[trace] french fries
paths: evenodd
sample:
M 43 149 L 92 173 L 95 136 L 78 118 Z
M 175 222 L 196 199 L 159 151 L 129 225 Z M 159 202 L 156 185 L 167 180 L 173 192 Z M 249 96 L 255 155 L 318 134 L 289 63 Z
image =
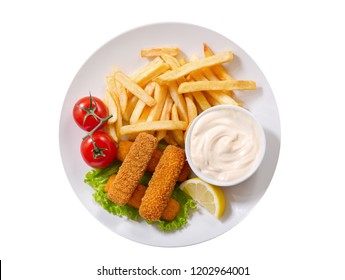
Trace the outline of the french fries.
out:
M 171 113 L 172 109 L 172 107 L 174 104 L 174 103 L 170 95 L 168 94 L 167 94 L 163 109 L 161 115 L 160 120 L 170 120 Z M 166 137 L 167 133 L 167 131 L 165 130 L 160 130 L 159 132 L 158 130 L 156 137 L 158 141 L 159 141 Z
M 116 126 L 113 125 L 109 123 L 107 123 L 105 127 L 105 129 L 106 133 L 107 133 L 112 137 L 115 142 L 118 142 L 119 140 L 119 139 L 116 132 Z
M 124 87 L 135 95 L 146 104 L 149 106 L 152 106 L 156 104 L 156 101 L 146 92 L 137 84 L 134 82 L 127 76 L 123 73 L 122 72 L 118 72 L 115 74 L 115 78 L 117 82 L 121 83 Z
M 194 104 L 194 99 L 192 94 L 191 93 L 187 93 L 185 96 L 185 98 L 187 106 L 188 119 L 190 123 L 197 117 L 197 108 L 195 102 Z
M 175 80 L 184 76 L 188 74 L 193 71 L 223 63 L 231 61 L 233 59 L 233 55 L 231 51 L 227 51 L 215 55 L 203 58 L 197 61 L 192 61 L 183 65 L 178 68 L 168 71 L 161 75 L 156 78 L 156 82 L 160 84 L 166 84 L 171 81 Z
M 117 108 L 117 119 L 115 123 L 115 129 L 110 127 L 107 128 L 109 129 L 105 129 L 109 131 L 113 138 L 116 142 L 121 139 L 120 128 L 122 127 L 123 121 L 122 115 L 121 113 L 119 100 L 117 95 L 115 93 L 113 96 L 113 99 Z M 112 125 L 109 123 L 107 123 L 106 127 Z
M 128 121 L 129 121 L 130 118 L 136 105 L 138 102 L 138 98 L 134 95 L 129 98 L 127 107 L 126 107 L 124 112 L 123 115 L 123 120 Z M 121 107 L 121 104 L 120 105 Z
M 199 91 L 214 91 L 219 90 L 217 91 L 228 90 L 252 90 L 256 89 L 256 84 L 254 81 L 244 80 L 225 80 L 223 81 L 206 81 L 186 82 L 181 84 L 178 89 L 178 93 L 185 93 Z
M 216 75 L 220 80 L 233 80 L 233 79 L 230 75 L 225 69 L 222 65 L 216 65 L 212 67 L 211 68 L 211 69 Z M 208 45 L 204 43 L 203 45 L 204 49 L 204 56 L 207 57 L 214 55 L 213 51 L 210 49 Z
M 160 57 L 156 57 L 156 58 L 147 64 L 146 64 L 137 70 L 137 71 L 130 75 L 131 80 L 132 80 L 136 83 L 142 83 L 140 82 L 144 79 L 146 79 L 146 77 L 150 75 L 152 69 L 156 67 L 156 65 L 163 63 L 163 61 Z M 113 71 L 116 72 L 116 69 Z
M 177 81 L 173 81 L 169 83 L 168 88 L 171 96 L 173 100 L 177 107 L 178 112 L 182 120 L 187 121 L 188 119 L 188 115 L 186 102 L 183 96 L 178 94 L 178 86 L 176 82 Z
M 167 94 L 167 87 L 156 84 L 155 87 L 154 94 L 154 98 L 156 101 L 156 103 L 152 108 L 146 120 L 147 121 L 154 121 L 159 120 L 160 117 L 163 109 Z
M 114 124 L 116 122 L 118 115 L 117 111 L 117 107 L 114 100 L 109 91 L 106 91 L 105 98 L 105 105 L 107 106 L 109 113 L 109 115 L 113 115 L 112 116 L 108 121 L 109 124 Z
M 162 55 L 163 54 L 167 54 L 173 56 L 177 56 L 179 53 L 179 48 L 175 47 L 162 47 L 160 48 L 146 48 L 141 50 L 141 57 L 157 57 Z
M 184 138 L 187 130 L 192 121 L 202 112 L 213 106 L 224 104 L 241 105 L 235 100 L 236 96 L 232 90 L 256 90 L 256 82 L 249 80 L 237 80 L 229 74 L 223 64 L 231 62 L 234 54 L 230 51 L 215 53 L 204 43 L 203 48 L 204 57 L 200 58 L 195 56 L 187 57 L 178 57 L 180 49 L 176 47 L 158 47 L 142 49 L 140 53 L 141 57 L 149 58 L 150 61 L 133 73 L 128 75 L 114 67 L 113 74 L 106 77 L 106 90 L 104 100 L 112 117 L 104 128 L 113 138 L 117 142 L 123 139 L 132 139 L 141 132 L 146 132 L 155 135 L 159 141 L 164 139 L 169 144 L 184 147 Z
M 134 80 L 139 86 L 143 87 L 147 84 L 153 79 L 163 73 L 169 70 L 169 66 L 165 63 L 160 63 L 155 65 L 145 70 L 147 71 L 140 74 L 142 75 L 136 76 L 138 77 Z
M 123 115 L 125 112 L 127 107 L 128 99 L 128 95 L 126 90 L 124 86 L 119 82 L 115 80 L 115 91 L 119 99 L 120 108 Z
M 172 134 L 174 137 L 174 138 L 180 147 L 184 147 L 184 135 L 182 130 L 180 130 L 174 129 L 173 131 L 172 129 Z M 172 108 L 171 117 L 172 121 L 177 122 L 179 121 L 179 117 L 176 104 L 174 104 Z M 185 130 L 188 128 L 186 127 L 184 130 Z
M 129 120 L 130 125 L 131 124 L 135 124 L 139 119 L 145 107 L 145 103 L 143 101 L 139 100 L 138 101 L 134 109 L 133 110 Z M 155 89 L 155 83 L 151 82 L 145 88 L 145 90 L 151 97 Z
M 195 92 L 192 93 L 192 94 L 197 104 L 200 108 L 203 112 L 204 111 L 211 107 L 211 106 L 207 99 L 203 93 L 199 91 Z
M 171 130 L 186 130 L 187 128 L 188 123 L 185 121 L 178 121 L 168 120 L 162 121 L 160 120 L 158 121 L 139 122 L 133 125 L 126 125 L 121 127 L 120 132 L 121 135 L 133 134 L 142 132 L 146 131 L 150 131 Z

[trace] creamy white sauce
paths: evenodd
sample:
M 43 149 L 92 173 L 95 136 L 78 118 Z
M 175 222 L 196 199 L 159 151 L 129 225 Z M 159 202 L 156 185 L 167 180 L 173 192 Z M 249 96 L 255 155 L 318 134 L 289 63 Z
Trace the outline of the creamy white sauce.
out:
M 224 109 L 219 109 L 211 112 L 205 115 L 197 122 L 192 130 L 190 141 L 191 158 L 194 164 L 202 173 L 211 178 L 221 181 L 228 181 L 238 179 L 251 169 L 257 158 L 259 153 L 259 133 L 253 120 L 241 111 Z

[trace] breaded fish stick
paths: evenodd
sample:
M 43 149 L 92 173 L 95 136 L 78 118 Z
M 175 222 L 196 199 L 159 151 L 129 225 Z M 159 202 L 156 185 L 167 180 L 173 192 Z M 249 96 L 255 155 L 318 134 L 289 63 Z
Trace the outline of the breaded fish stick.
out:
M 127 204 L 138 209 L 141 203 L 141 200 L 145 193 L 147 188 L 146 186 L 139 184 L 136 188 L 132 194 L 132 195 L 128 201 Z M 117 175 L 116 174 L 112 174 L 109 178 L 104 189 L 105 192 L 108 192 L 109 189 L 115 180 Z
M 188 161 L 185 161 L 185 162 L 182 169 L 181 173 L 180 173 L 177 181 L 179 182 L 183 182 L 187 180 L 189 175 L 191 171 L 191 169 L 188 163 Z
M 172 198 L 170 198 L 166 207 L 163 212 L 161 217 L 159 218 L 166 221 L 173 221 L 176 217 L 180 210 L 180 206 L 179 202 Z
M 123 162 L 129 151 L 133 143 L 133 141 L 125 140 L 120 140 L 118 143 L 117 152 L 116 156 L 119 161 Z
M 127 155 L 133 143 L 132 141 L 124 140 L 120 140 L 118 144 L 117 155 L 117 159 L 122 162 L 123 162 Z M 157 148 L 153 153 L 151 158 L 148 164 L 146 171 L 153 173 L 155 168 L 156 167 L 161 156 L 163 152 L 161 150 L 157 150 Z
M 166 221 L 171 221 L 175 219 L 180 209 L 180 205 L 179 202 L 172 198 L 170 198 L 167 206 L 164 210 L 162 215 L 161 218 L 162 219 Z M 147 189 L 147 187 L 143 185 L 139 184 L 135 190 L 134 191 L 127 204 L 135 208 L 139 209 L 140 205 L 141 205 L 141 201 Z M 116 174 L 114 174 L 110 176 L 108 181 L 104 189 L 105 192 L 107 192 L 109 188 L 109 187 L 115 179 L 116 178 Z
M 125 159 L 120 167 L 116 177 L 113 183 L 109 187 L 108 194 L 108 198 L 113 202 L 119 205 L 125 205 L 128 201 L 132 195 L 144 173 L 151 158 L 153 153 L 157 146 L 157 139 L 153 136 L 149 134 L 145 133 L 140 133 L 136 138 L 129 151 Z
M 172 198 L 170 198 L 166 207 L 164 210 L 160 219 L 167 221 L 173 221 L 176 217 L 180 209 L 180 206 L 179 202 Z M 133 193 L 127 204 L 135 208 L 139 209 L 143 198 L 147 189 L 148 188 L 144 186 L 139 184 Z
M 124 160 L 128 153 L 133 143 L 132 141 L 124 140 L 120 140 L 118 144 L 117 155 L 117 159 L 122 162 Z M 150 160 L 148 165 L 146 171 L 153 173 L 163 153 L 161 150 L 155 150 L 153 153 L 151 160 Z M 187 180 L 191 170 L 189 165 L 187 161 L 186 160 L 183 168 L 177 181 L 180 182 Z
M 169 145 L 164 151 L 162 156 L 149 183 L 145 194 L 142 200 L 139 210 L 139 214 L 144 218 L 150 221 L 156 221 L 161 217 L 164 210 L 167 206 L 177 180 L 185 162 L 185 152 L 181 149 L 173 145 Z
M 142 198 L 145 194 L 147 187 L 143 185 L 139 184 L 133 193 L 129 200 L 127 204 L 135 208 L 139 209 L 139 206 L 140 208 Z

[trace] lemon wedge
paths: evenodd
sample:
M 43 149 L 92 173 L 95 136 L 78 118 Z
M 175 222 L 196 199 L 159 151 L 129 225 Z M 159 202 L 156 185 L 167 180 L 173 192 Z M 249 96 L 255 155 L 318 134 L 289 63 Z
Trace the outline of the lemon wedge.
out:
M 220 187 L 209 184 L 199 178 L 195 177 L 197 178 L 192 178 L 185 181 L 179 186 L 181 190 L 185 192 L 189 195 L 198 203 L 209 211 L 213 215 L 219 219 L 223 215 L 226 204 L 226 202 L 223 190 Z

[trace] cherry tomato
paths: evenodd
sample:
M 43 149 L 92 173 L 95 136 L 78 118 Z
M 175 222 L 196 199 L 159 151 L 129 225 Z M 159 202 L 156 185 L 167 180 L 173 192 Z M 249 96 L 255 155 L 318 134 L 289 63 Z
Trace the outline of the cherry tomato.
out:
M 94 128 L 100 123 L 100 119 L 108 117 L 108 110 L 102 100 L 94 96 L 90 96 L 84 97 L 77 101 L 73 109 L 73 116 L 75 121 L 79 127 L 86 131 L 90 131 Z M 105 122 L 98 128 L 100 129 L 107 123 Z M 92 106 L 90 106 L 90 100 L 92 100 Z
M 82 141 L 80 148 L 82 156 L 85 162 L 90 166 L 94 168 L 102 168 L 106 167 L 111 164 L 114 160 L 116 156 L 117 151 L 115 143 L 113 139 L 107 133 L 100 131 L 95 131 L 90 138 L 90 135 Z

